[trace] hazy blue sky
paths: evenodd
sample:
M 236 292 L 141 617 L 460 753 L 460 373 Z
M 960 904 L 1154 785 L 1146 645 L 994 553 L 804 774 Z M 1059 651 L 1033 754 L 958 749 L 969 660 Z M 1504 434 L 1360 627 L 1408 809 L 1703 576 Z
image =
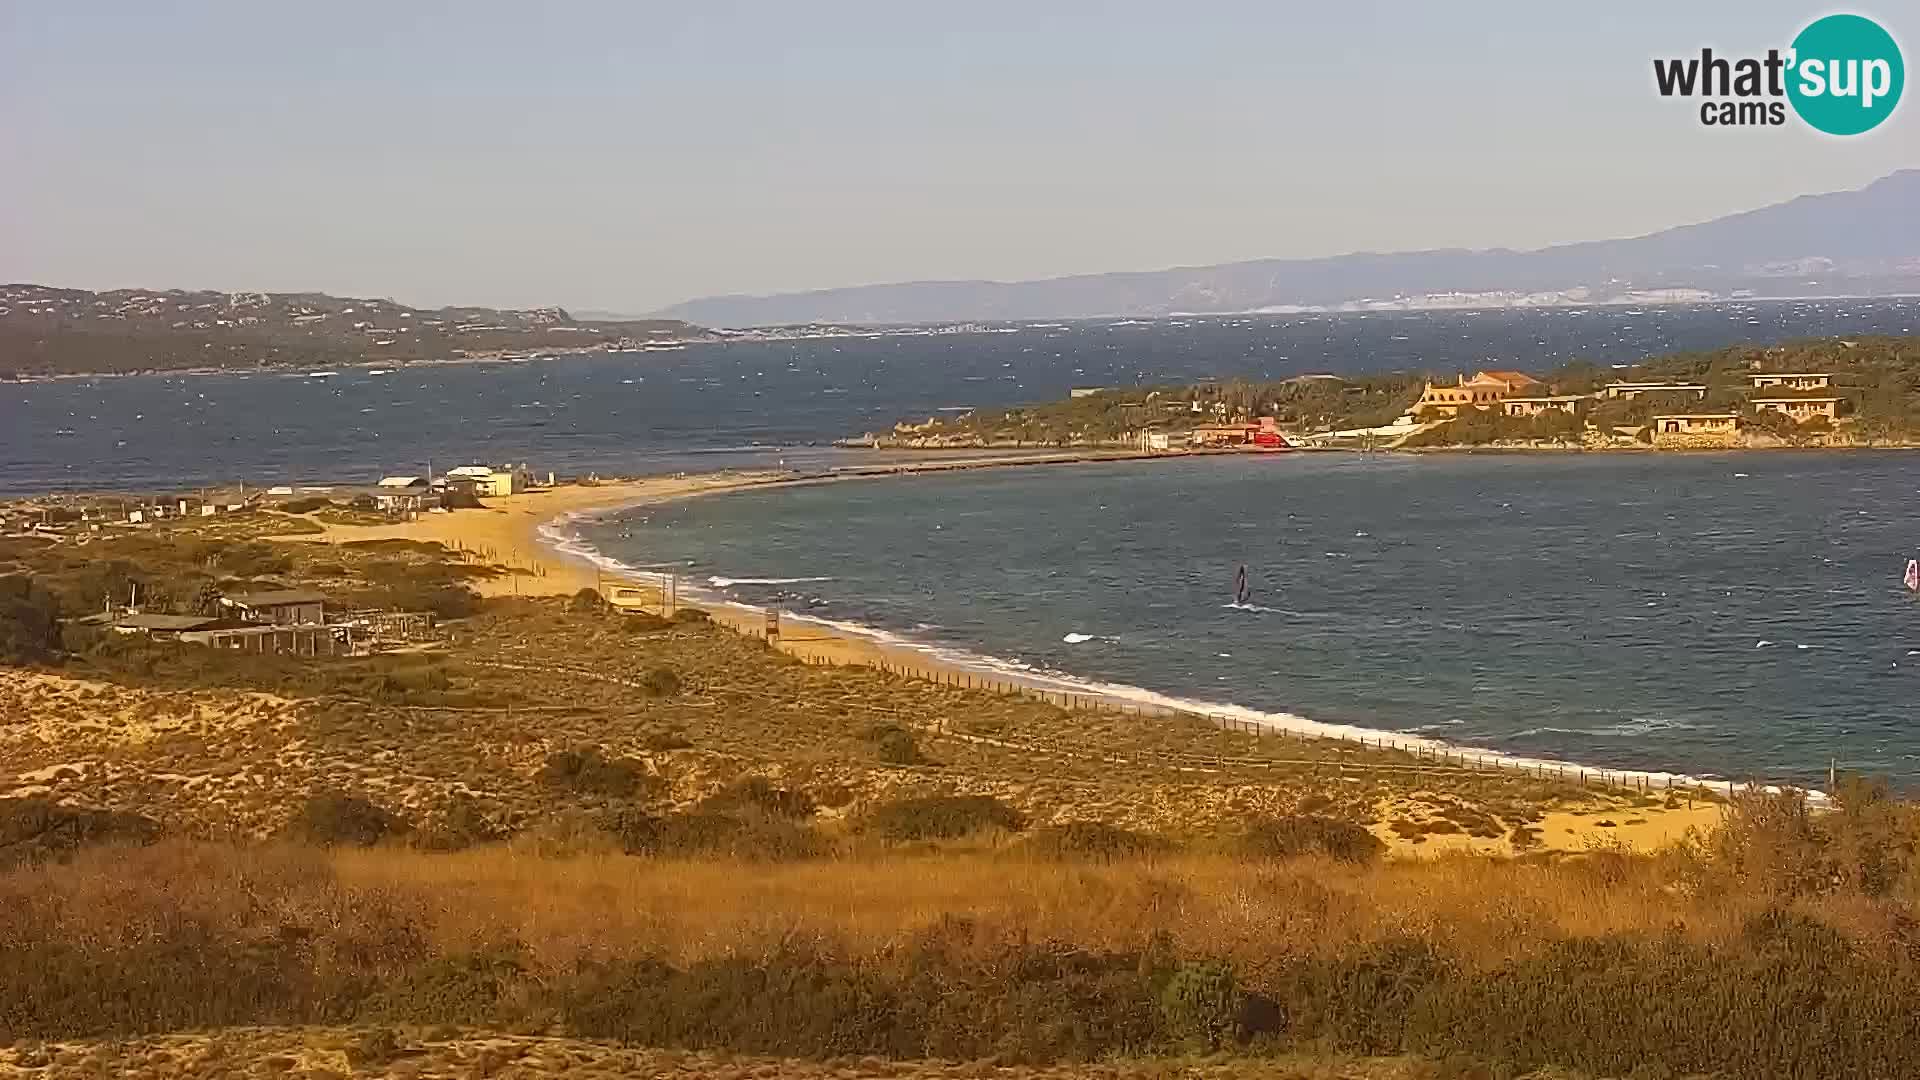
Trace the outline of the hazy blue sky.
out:
M 1825 6 L 1757 0 L 1566 5 L 1549 3 L 1019 2 L 527 2 L 125 3 L 0 0 L 0 279 L 83 286 L 310 289 L 423 303 L 541 304 L 637 311 L 708 293 L 778 291 L 929 277 L 1013 278 L 1287 256 L 1444 246 L 1528 246 L 1643 232 L 1817 191 L 1854 187 L 1920 160 L 1920 105 L 1909 99 L 1880 131 L 1847 141 L 1822 138 L 1801 127 L 1707 130 L 1688 105 L 1652 91 L 1651 57 L 1783 46 Z M 1905 3 L 1853 9 L 1883 18 L 1916 63 L 1920 15 Z

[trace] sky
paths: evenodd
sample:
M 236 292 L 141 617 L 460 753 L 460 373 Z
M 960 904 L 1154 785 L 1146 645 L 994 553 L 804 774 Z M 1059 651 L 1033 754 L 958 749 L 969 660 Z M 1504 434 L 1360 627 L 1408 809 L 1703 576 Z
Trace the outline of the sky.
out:
M 70 286 L 333 292 L 429 306 L 454 303 L 644 313 L 687 298 L 939 278 L 1017 279 L 1282 257 L 1446 247 L 1528 247 L 1642 233 L 1821 191 L 1853 188 L 1920 161 L 1920 102 L 1909 100 L 1875 133 L 1835 140 L 1799 126 L 1718 130 L 1701 127 L 1693 105 L 1656 96 L 1650 60 L 1699 52 L 1763 53 L 1830 8 L 1768 0 L 1591 4 L 1207 2 L 576 0 L 289 4 L 0 0 L 0 280 Z M 1920 60 L 1920 11 L 1885 0 L 1853 11 L 1879 18 Z

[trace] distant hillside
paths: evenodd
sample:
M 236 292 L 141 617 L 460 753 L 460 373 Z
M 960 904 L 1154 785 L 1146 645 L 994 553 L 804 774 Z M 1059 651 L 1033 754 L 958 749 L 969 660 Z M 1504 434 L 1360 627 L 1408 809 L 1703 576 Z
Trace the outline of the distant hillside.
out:
M 481 308 L 416 309 L 384 299 L 352 299 L 312 293 L 284 294 L 125 290 L 99 292 L 16 283 L 0 287 L 0 377 L 199 368 L 241 369 L 274 366 L 324 366 L 387 362 L 443 361 L 504 352 L 566 351 L 712 338 L 706 331 L 678 320 L 581 321 L 559 308 L 510 311 Z
M 661 314 L 714 326 L 744 326 L 816 321 L 875 323 L 1052 318 L 1309 308 L 1359 309 L 1558 305 L 1615 301 L 1653 302 L 1747 295 L 1781 296 L 1920 293 L 1920 170 L 1904 170 L 1857 191 L 1805 196 L 1777 205 L 1633 238 L 1576 243 L 1536 250 L 1442 250 L 1386 254 L 1365 253 L 1314 259 L 1269 259 L 1202 267 L 1075 276 L 1027 282 L 933 281 L 855 287 L 771 296 L 725 296 L 688 301 Z

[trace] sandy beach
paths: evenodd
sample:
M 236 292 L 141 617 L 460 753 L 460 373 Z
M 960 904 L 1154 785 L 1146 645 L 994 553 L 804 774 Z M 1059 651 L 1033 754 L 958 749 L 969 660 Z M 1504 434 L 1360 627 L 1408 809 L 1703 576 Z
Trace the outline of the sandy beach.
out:
M 283 537 L 287 540 L 335 543 L 394 538 L 438 542 L 508 568 L 509 574 L 472 583 L 485 596 L 571 595 L 583 588 L 598 588 L 618 580 L 588 561 L 557 551 L 540 533 L 541 527 L 566 516 L 591 514 L 755 487 L 815 484 L 905 474 L 1130 460 L 1153 456 L 1129 451 L 1079 451 L 956 457 L 847 469 L 824 475 L 774 471 L 711 473 L 563 485 L 487 501 L 485 508 L 424 514 L 412 521 L 375 526 L 327 525 L 322 533 Z M 916 649 L 889 646 L 876 640 L 809 622 L 782 625 L 779 647 L 790 654 L 814 661 L 884 667 L 934 676 L 955 671 Z M 757 637 L 765 632 L 763 613 L 726 604 L 697 604 L 681 599 L 681 606 L 702 606 L 716 621 Z M 652 581 L 631 582 L 643 590 L 656 589 Z
M 373 526 L 327 525 L 323 533 L 286 537 L 290 540 L 331 543 L 394 538 L 437 542 L 509 569 L 505 575 L 472 583 L 485 596 L 569 596 L 584 588 L 600 588 L 619 580 L 588 561 L 556 550 L 539 531 L 557 519 L 759 487 L 823 483 L 895 474 L 1129 458 L 1139 455 L 1053 455 L 1011 458 L 970 458 L 846 471 L 823 477 L 773 471 L 702 474 L 565 485 L 487 501 L 486 507 L 423 515 L 412 521 Z M 1553 812 L 1542 823 L 1542 848 L 1575 851 L 1620 844 L 1646 851 L 1683 839 L 1690 830 L 1711 829 L 1721 818 L 1721 804 L 1684 799 L 1674 808 L 1655 807 L 1612 821 L 1579 813 Z M 878 667 L 935 679 L 952 678 L 961 670 L 919 649 L 899 646 L 813 622 L 785 620 L 777 647 L 791 655 L 817 662 Z M 1491 853 L 1512 851 L 1505 840 L 1488 841 L 1466 836 L 1435 837 L 1418 848 L 1390 835 L 1382 835 L 1395 850 L 1426 855 L 1459 852 Z M 742 606 L 682 601 L 681 606 L 700 606 L 717 622 L 755 638 L 765 634 L 765 613 Z M 630 582 L 644 590 L 655 590 L 652 581 Z

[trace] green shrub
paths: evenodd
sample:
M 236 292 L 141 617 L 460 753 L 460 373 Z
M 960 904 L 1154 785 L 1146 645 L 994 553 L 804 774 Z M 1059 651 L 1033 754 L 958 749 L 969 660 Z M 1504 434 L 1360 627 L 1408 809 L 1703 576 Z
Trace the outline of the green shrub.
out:
M 1234 1034 L 1241 1011 L 1241 996 L 1231 967 L 1223 963 L 1207 961 L 1182 965 L 1173 971 L 1160 992 L 1158 1002 L 1169 1036 L 1209 1050 L 1216 1049 Z
M 228 545 L 216 543 L 212 559 L 218 567 L 234 577 L 247 579 L 273 577 L 288 574 L 292 569 L 291 558 L 268 543 L 256 541 Z
M 672 623 L 657 615 L 644 611 L 627 613 L 621 622 L 621 629 L 625 634 L 640 634 L 658 631 L 669 627 Z
M 285 513 L 294 514 L 307 514 L 331 506 L 331 500 L 321 496 L 316 496 L 285 501 L 279 504 L 277 508 Z
M 705 809 L 656 817 L 626 808 L 605 817 L 601 826 L 616 837 L 627 854 L 672 858 L 734 858 L 767 861 L 793 861 L 824 855 L 828 846 L 817 833 L 791 819 L 750 812 L 726 813 Z
M 386 838 L 406 831 L 404 824 L 366 799 L 337 792 L 325 792 L 309 798 L 286 827 L 287 834 L 294 839 L 319 846 L 370 846 Z
M 1165 1042 L 1164 1019 L 1155 997 L 1154 963 L 1138 952 L 1075 948 L 1062 943 L 982 942 L 978 925 L 966 918 L 947 916 L 914 938 L 903 957 L 907 972 L 900 990 L 900 1019 L 922 1056 L 962 1060 L 994 1057 L 1007 1064 L 1035 1064 L 1146 1054 Z
M 764 777 L 751 777 L 736 782 L 703 800 L 698 808 L 703 811 L 722 813 L 747 809 L 755 810 L 774 818 L 803 819 L 812 816 L 817 810 L 814 800 L 805 793 L 776 787 Z
M 357 1071 L 369 1071 L 382 1068 L 400 1058 L 403 1054 L 398 1035 L 392 1028 L 378 1027 L 364 1032 L 345 1049 L 345 1056 L 350 1067 Z
M 831 1056 L 881 1054 L 906 1057 L 916 1049 L 899 1029 L 897 995 L 883 978 L 843 962 L 802 952 L 784 951 L 761 961 L 735 957 L 700 961 L 681 971 L 652 958 L 617 963 L 592 972 L 571 989 L 562 1011 L 568 1028 L 584 1036 L 655 1046 L 722 1047 L 741 1052 L 819 1058 Z
M 27 664 L 51 661 L 62 648 L 59 602 L 55 596 L 41 588 L 29 577 L 22 575 L 0 576 L 0 664 Z
M 704 624 L 711 621 L 711 616 L 703 609 L 691 607 L 683 607 L 675 611 L 669 620 L 673 623 L 682 625 L 695 624 Z
M 583 748 L 555 753 L 548 756 L 535 778 L 545 786 L 581 794 L 589 794 L 623 798 L 633 795 L 641 786 L 642 769 L 627 759 L 609 759 L 595 748 Z
M 679 693 L 682 687 L 681 678 L 672 668 L 660 666 L 649 668 L 644 672 L 639 681 L 644 692 L 651 697 L 670 697 Z
M 167 925 L 165 932 L 79 941 L 41 936 L 0 946 L 0 1028 L 10 1038 L 83 1038 L 115 1033 L 182 1031 L 281 1021 L 314 1007 L 325 989 L 306 950 L 270 938 L 249 940 L 221 933 L 190 917 Z
M 386 1022 L 425 1024 L 501 1025 L 505 1019 L 502 1008 L 526 970 L 526 957 L 518 945 L 506 945 L 480 951 L 436 957 L 408 970 L 379 989 L 363 1004 L 360 1016 Z
M 650 731 L 642 737 L 642 745 L 650 752 L 665 752 L 690 748 L 694 745 L 684 732 L 677 730 Z
M 101 844 L 149 844 L 162 832 L 158 823 L 136 814 L 62 805 L 41 797 L 0 799 L 0 869 L 64 858 L 84 847 Z
M 927 760 L 920 750 L 916 737 L 911 731 L 892 723 L 875 724 L 864 733 L 864 739 L 875 747 L 876 756 L 884 763 L 899 765 L 913 765 L 926 764 Z
M 387 591 L 380 606 L 407 611 L 427 611 L 444 620 L 465 619 L 477 614 L 482 606 L 482 597 L 470 587 L 454 584 L 391 588 Z
M 1277 818 L 1254 819 L 1234 839 L 1233 847 L 1242 856 L 1257 858 L 1283 858 L 1314 854 L 1327 856 L 1344 862 L 1365 863 L 1377 858 L 1385 851 L 1385 844 L 1361 826 L 1325 817 L 1302 815 Z
M 1287 1004 L 1290 1037 L 1297 1041 L 1313 1041 L 1340 1052 L 1360 1054 L 1390 1054 L 1414 1051 L 1408 1036 L 1409 1017 L 1418 1013 L 1437 987 L 1444 987 L 1456 976 L 1453 961 L 1434 944 L 1416 937 L 1402 936 L 1282 963 L 1269 987 L 1275 998 Z M 1464 1049 L 1474 1041 L 1470 1038 L 1446 1049 Z M 1524 1011 L 1513 1019 L 1527 1021 Z
M 1075 822 L 1040 828 L 1028 835 L 1019 846 L 1020 852 L 1039 858 L 1064 860 L 1113 861 L 1142 858 L 1170 852 L 1174 846 L 1163 838 L 1097 822 Z
M 596 614 L 604 612 L 607 608 L 607 603 L 597 588 L 585 587 L 578 590 L 571 598 L 568 605 L 569 609 L 575 613 Z
M 434 825 L 416 834 L 413 841 L 416 847 L 432 851 L 456 851 L 483 844 L 496 842 L 505 838 L 506 832 L 493 822 L 473 798 L 463 794 L 455 797 Z
M 860 829 L 894 842 L 958 838 L 990 827 L 1018 831 L 1025 827 L 1026 819 L 1020 812 L 997 799 L 986 796 L 938 795 L 903 799 L 880 804 L 868 812 L 860 823 Z

